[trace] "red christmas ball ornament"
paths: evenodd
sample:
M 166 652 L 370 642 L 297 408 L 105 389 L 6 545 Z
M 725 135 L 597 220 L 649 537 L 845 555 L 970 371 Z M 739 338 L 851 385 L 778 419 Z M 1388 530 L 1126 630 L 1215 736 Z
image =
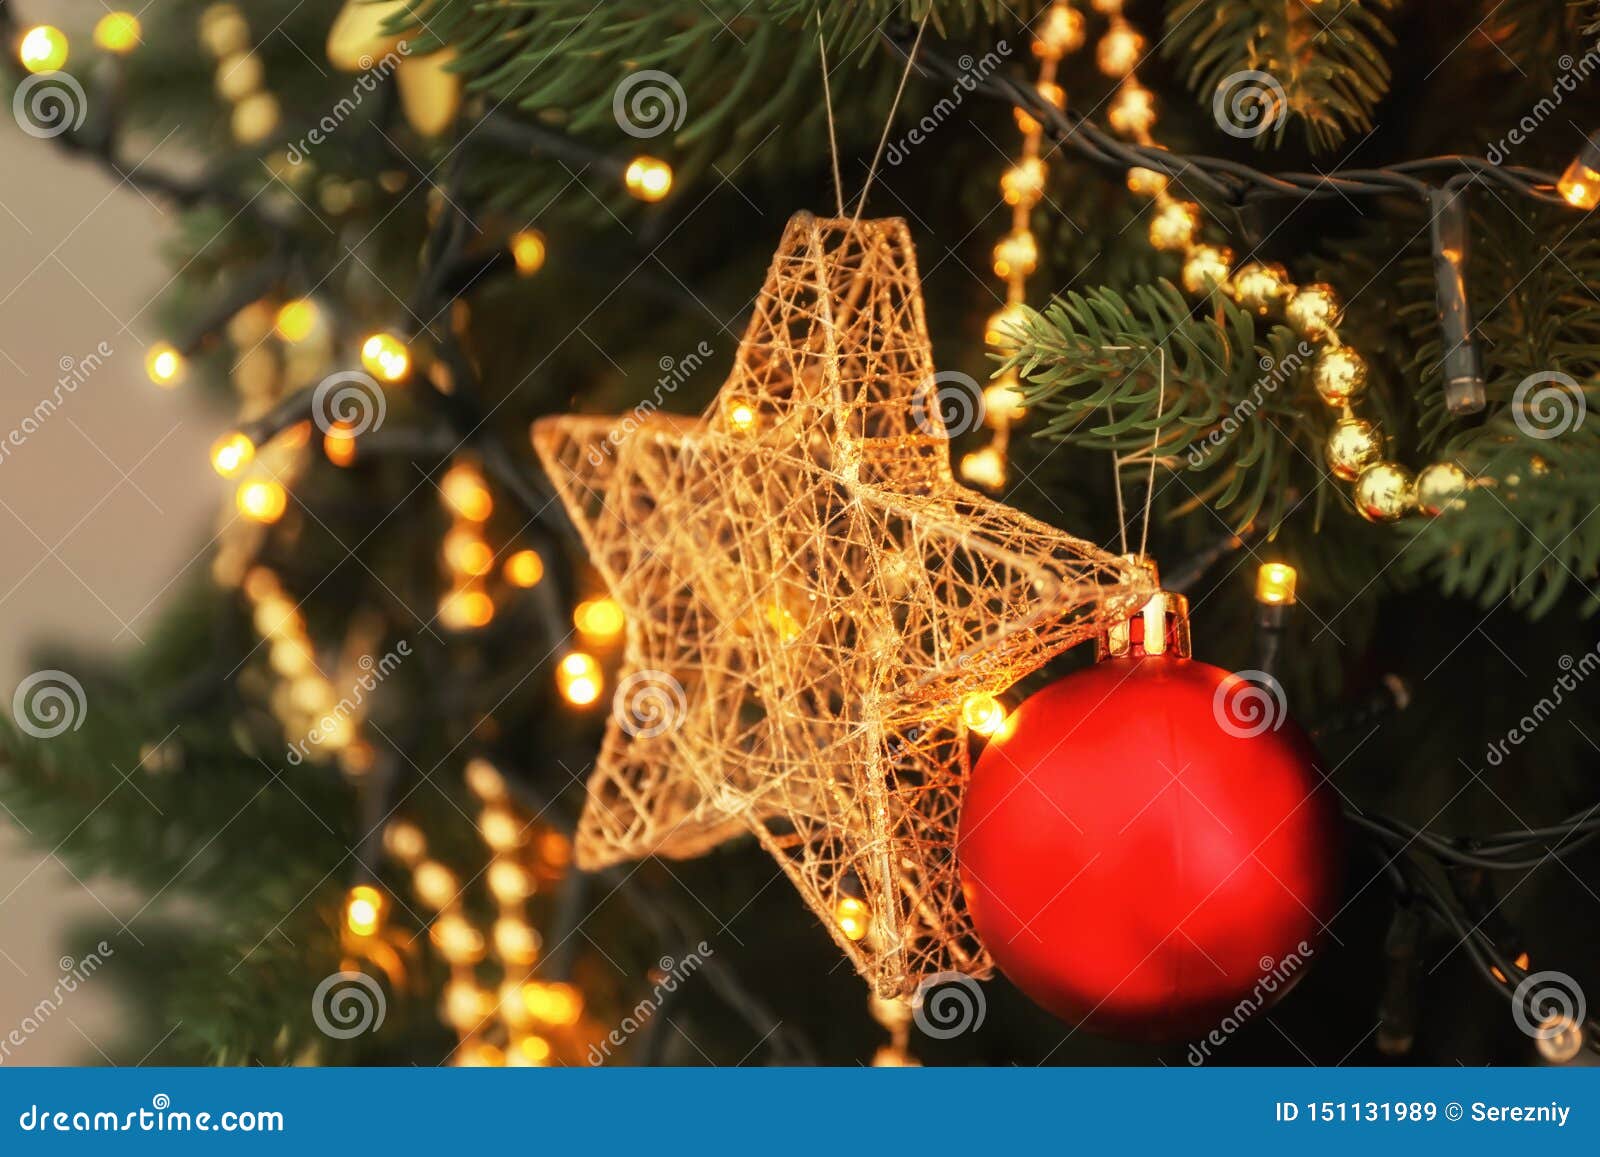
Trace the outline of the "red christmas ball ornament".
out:
M 1315 771 L 1312 745 L 1286 716 L 1280 688 L 1260 685 L 1189 657 L 1186 603 L 1166 591 L 1101 641 L 1101 661 L 1030 696 L 977 761 L 962 805 L 958 847 L 965 897 L 979 933 L 1003 972 L 1037 1003 L 1070 1023 L 1111 1035 L 1160 1040 L 1203 1034 L 1248 999 L 1258 1011 L 1282 996 L 1304 972 L 1335 909 L 1340 865 L 1338 811 Z

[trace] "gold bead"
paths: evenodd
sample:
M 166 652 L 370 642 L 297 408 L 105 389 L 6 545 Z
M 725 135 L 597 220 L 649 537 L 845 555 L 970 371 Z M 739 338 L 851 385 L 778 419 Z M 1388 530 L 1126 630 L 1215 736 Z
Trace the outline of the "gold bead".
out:
M 244 17 L 232 3 L 210 5 L 200 16 L 199 39 L 210 54 L 219 59 L 247 49 L 249 45 L 249 27 Z
M 1037 25 L 1033 52 L 1042 58 L 1056 59 L 1081 47 L 1085 41 L 1085 17 L 1079 12 L 1065 3 L 1054 3 Z
M 1366 421 L 1347 417 L 1338 422 L 1329 436 L 1326 446 L 1326 457 L 1330 470 L 1342 480 L 1352 481 L 1367 467 L 1378 459 L 1382 450 L 1382 439 L 1375 427 Z
M 1241 306 L 1260 314 L 1266 314 L 1286 298 L 1291 289 L 1287 273 L 1281 266 L 1249 261 L 1236 272 L 1233 282 L 1235 298 Z
M 259 55 L 251 50 L 230 55 L 219 63 L 215 78 L 215 88 L 220 97 L 230 102 L 238 102 L 262 88 L 264 77 L 264 69 Z
M 1168 188 L 1169 180 L 1166 174 L 1145 167 L 1133 167 L 1128 170 L 1126 181 L 1130 191 L 1136 194 L 1151 197 L 1158 196 Z
M 1155 125 L 1156 113 L 1153 93 L 1131 78 L 1123 82 L 1108 113 L 1108 120 L 1114 129 L 1126 136 L 1136 136 L 1148 132 Z
M 1046 166 L 1040 158 L 1032 157 L 1024 160 L 1006 171 L 1001 177 L 1000 186 L 1003 198 L 1008 205 L 1030 207 L 1036 204 L 1042 195 L 1046 176 Z
M 1199 245 L 1190 250 L 1183 265 L 1181 279 L 1186 290 L 1192 294 L 1201 294 L 1226 285 L 1231 270 L 1232 250 L 1208 245 Z
M 268 92 L 253 92 L 234 105 L 231 121 L 232 132 L 237 142 L 247 146 L 262 143 L 278 129 L 280 114 L 279 105 L 275 96 Z
M 1320 397 L 1330 406 L 1342 407 L 1350 404 L 1364 393 L 1367 380 L 1367 368 L 1363 359 L 1350 348 L 1341 346 L 1322 349 L 1313 366 L 1313 382 Z
M 1149 228 L 1149 238 L 1153 246 L 1159 250 L 1172 251 L 1186 249 L 1193 241 L 1198 225 L 1197 209 L 1192 203 L 1173 201 L 1161 207 L 1151 221 Z
M 1118 18 L 1100 40 L 1097 50 L 1097 65 L 1105 75 L 1116 77 L 1127 75 L 1137 63 L 1144 46 L 1144 39 L 1131 25 Z
M 1031 232 L 1024 229 L 1009 234 L 996 245 L 993 251 L 993 267 L 998 277 L 1005 278 L 1015 275 L 1027 276 L 1037 268 L 1038 253 L 1037 244 Z
M 1305 337 L 1314 340 L 1324 337 L 1338 324 L 1339 304 L 1337 296 L 1331 286 L 1319 283 L 1297 289 L 1285 308 L 1285 317 L 1289 324 Z
M 1459 509 L 1462 504 L 1459 497 L 1471 484 L 1467 472 L 1454 462 L 1443 461 L 1432 463 L 1419 472 L 1416 481 L 1416 497 L 1418 509 L 1430 516 L 1436 516 L 1450 509 Z
M 1410 471 L 1394 462 L 1378 462 L 1366 467 L 1356 479 L 1352 495 L 1358 510 L 1368 521 L 1387 522 L 1400 518 L 1416 504 L 1415 481 Z

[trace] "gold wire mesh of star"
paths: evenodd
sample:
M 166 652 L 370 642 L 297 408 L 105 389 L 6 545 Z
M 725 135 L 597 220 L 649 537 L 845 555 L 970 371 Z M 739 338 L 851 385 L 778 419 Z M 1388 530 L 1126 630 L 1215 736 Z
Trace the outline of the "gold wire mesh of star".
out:
M 861 972 L 883 996 L 907 995 L 923 977 L 953 969 L 982 976 L 990 965 L 964 911 L 955 860 L 956 816 L 969 763 L 965 699 L 998 692 L 1149 597 L 1148 579 L 1116 557 L 958 484 L 952 476 L 913 248 L 902 220 L 822 220 L 803 213 L 789 222 L 727 382 L 702 419 L 558 417 L 536 423 L 533 442 L 628 623 L 625 661 L 578 837 L 578 860 L 589 868 L 650 854 L 692 857 L 739 833 L 754 832 Z

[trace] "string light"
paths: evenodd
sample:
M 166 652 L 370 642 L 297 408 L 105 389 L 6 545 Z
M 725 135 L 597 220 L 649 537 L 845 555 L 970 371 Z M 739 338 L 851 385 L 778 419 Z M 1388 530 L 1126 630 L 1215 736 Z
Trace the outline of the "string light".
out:
M 410 371 L 410 356 L 405 344 L 394 335 L 386 332 L 376 332 L 367 337 L 361 346 L 361 362 L 369 373 L 383 382 L 396 383 L 406 378 Z
M 1271 605 L 1293 605 L 1296 601 L 1297 570 L 1288 564 L 1274 562 L 1261 564 L 1257 574 L 1256 598 L 1259 603 Z
M 347 423 L 335 421 L 326 431 L 323 441 L 323 453 L 329 462 L 338 467 L 349 467 L 357 457 L 356 437 L 353 426 Z
M 264 524 L 276 523 L 287 509 L 287 491 L 277 480 L 262 479 L 249 481 L 241 485 L 236 492 L 236 505 L 240 513 L 250 520 Z
M 378 889 L 370 885 L 358 885 L 350 889 L 345 904 L 345 925 L 354 936 L 365 937 L 374 935 L 382 926 L 388 901 Z
M 960 462 L 960 475 L 967 481 L 989 489 L 999 489 L 1005 484 L 1006 468 L 1003 452 L 996 446 L 991 445 L 964 455 Z
M 458 883 L 453 872 L 442 864 L 433 860 L 422 860 L 415 865 L 412 879 L 413 889 L 424 905 L 435 910 L 443 909 L 454 902 L 459 890 Z
M 871 911 L 866 902 L 856 896 L 842 895 L 836 900 L 835 913 L 835 920 L 844 936 L 851 941 L 861 941 L 868 933 L 871 926 Z
M 94 43 L 103 50 L 116 55 L 126 55 L 135 49 L 141 41 L 142 31 L 140 22 L 134 14 L 124 11 L 114 11 L 102 16 L 96 24 L 93 31 Z
M 546 257 L 546 240 L 543 234 L 535 229 L 525 229 L 517 232 L 510 237 L 509 246 L 518 274 L 524 277 L 530 276 L 543 267 Z
M 601 596 L 581 601 L 575 608 L 573 617 L 576 628 L 591 642 L 600 643 L 614 642 L 623 632 L 626 621 L 620 606 L 610 596 Z
M 1006 727 L 1007 715 L 1004 707 L 994 695 L 984 692 L 976 692 L 966 696 L 962 708 L 963 720 L 971 730 L 986 737 L 998 734 Z
M 18 44 L 18 59 L 27 71 L 37 74 L 57 71 L 64 67 L 69 53 L 69 43 L 65 34 L 55 26 L 42 24 L 34 26 L 24 33 Z
M 665 161 L 647 156 L 639 156 L 632 160 L 625 170 L 624 181 L 626 188 L 636 199 L 647 202 L 657 202 L 665 198 L 671 189 L 673 178 L 672 168 Z
M 746 433 L 754 429 L 757 423 L 757 415 L 751 404 L 741 399 L 725 403 L 725 410 L 730 428 L 736 433 Z
M 224 435 L 215 442 L 211 449 L 211 462 L 216 472 L 224 478 L 232 477 L 252 461 L 255 455 L 255 444 L 244 433 L 235 431 Z
M 1558 179 L 1557 187 L 1559 194 L 1571 205 L 1582 210 L 1591 210 L 1600 205 L 1600 132 L 1588 134 L 1582 147 Z
M 603 688 L 603 678 L 597 661 L 585 652 L 575 651 L 567 654 L 557 668 L 557 682 L 559 691 L 567 701 L 577 706 L 588 706 L 598 699 Z
M 158 342 L 147 350 L 145 357 L 145 368 L 149 380 L 156 385 L 171 388 L 181 383 L 186 375 L 186 361 L 176 347 L 167 342 Z
M 531 549 L 524 549 L 513 553 L 506 560 L 502 571 L 507 582 L 519 588 L 530 588 L 537 585 L 542 579 L 544 572 L 543 560 L 537 552 Z

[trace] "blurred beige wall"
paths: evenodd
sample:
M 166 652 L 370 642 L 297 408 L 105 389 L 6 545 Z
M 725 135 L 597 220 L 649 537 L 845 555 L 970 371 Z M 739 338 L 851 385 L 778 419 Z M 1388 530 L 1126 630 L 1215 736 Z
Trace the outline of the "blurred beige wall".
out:
M 59 380 L 105 344 L 111 351 L 21 445 L 5 446 L 0 473 L 0 709 L 11 710 L 12 688 L 26 675 L 25 648 L 39 638 L 64 638 L 96 648 L 129 649 L 154 630 L 163 594 L 182 569 L 207 565 L 197 554 L 221 491 L 207 464 L 206 449 L 224 423 L 223 416 L 197 404 L 192 391 L 156 389 L 143 378 L 142 348 L 157 337 L 152 300 L 168 279 L 157 249 L 172 223 L 170 212 L 86 163 L 66 160 L 52 145 L 28 137 L 0 118 L 0 442 L 44 399 L 55 395 Z M 58 983 L 66 926 L 112 909 L 126 917 L 140 906 L 111 880 L 75 877 L 0 811 L 0 1041 L 25 1020 Z M 2 1062 L 8 1065 L 101 1062 L 96 1046 L 115 1031 L 108 988 L 90 979 Z M 52 0 L 49 17 L 87 43 L 83 31 L 104 8 L 88 0 Z M 126 933 L 112 943 L 117 954 L 140 950 Z

